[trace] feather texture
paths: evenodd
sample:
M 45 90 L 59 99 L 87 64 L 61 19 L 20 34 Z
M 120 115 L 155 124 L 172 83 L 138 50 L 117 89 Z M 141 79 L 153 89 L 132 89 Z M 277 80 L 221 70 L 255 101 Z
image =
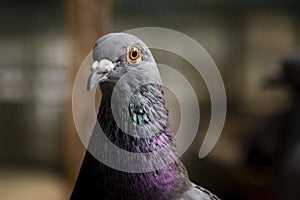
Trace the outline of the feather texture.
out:
M 160 78 L 155 61 L 150 51 L 144 43 L 134 36 L 122 33 L 113 33 L 105 36 L 99 39 L 94 47 L 93 56 L 94 60 L 99 61 L 103 59 L 116 60 L 119 66 L 107 75 L 105 81 L 100 83 L 102 94 L 102 100 L 97 117 L 98 123 L 95 127 L 89 142 L 88 150 L 85 155 L 73 192 L 70 199 L 73 200 L 100 200 L 98 199 L 111 200 L 179 200 L 183 199 L 192 200 L 214 200 L 218 198 L 208 191 L 190 182 L 187 172 L 183 164 L 177 159 L 175 143 L 172 134 L 168 128 L 168 111 L 165 105 L 164 96 L 160 83 Z M 162 166 L 151 171 L 137 173 L 121 171 L 104 164 L 94 157 L 98 155 L 102 155 L 111 163 L 118 161 L 124 164 L 131 165 L 132 159 L 129 157 L 124 157 L 122 152 L 138 153 L 142 156 L 138 161 L 138 167 L 144 167 L 153 166 L 158 163 Z M 140 47 L 142 57 L 140 64 L 130 65 L 126 60 L 126 47 L 133 43 Z M 122 150 L 113 155 L 108 143 L 99 143 L 104 137 L 109 139 L 112 144 Z M 153 158 L 149 156 L 149 153 L 158 151 L 164 148 L 164 154 Z M 125 74 L 129 74 L 122 83 L 116 86 L 116 82 Z M 125 97 L 128 93 L 131 94 L 128 102 Z M 116 90 L 117 98 L 113 100 L 113 94 Z M 137 88 L 132 93 L 130 88 Z M 100 134 L 100 126 L 104 134 Z M 143 84 L 146 80 L 149 84 Z M 166 160 L 173 160 L 170 163 Z M 117 64 L 109 63 L 114 66 Z M 112 102 L 115 103 L 113 107 Z

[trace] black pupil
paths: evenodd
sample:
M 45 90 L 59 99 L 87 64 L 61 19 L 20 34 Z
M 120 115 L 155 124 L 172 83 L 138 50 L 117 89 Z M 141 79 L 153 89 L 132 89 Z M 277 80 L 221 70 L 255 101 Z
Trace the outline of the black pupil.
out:
M 137 52 L 135 49 L 132 53 L 132 57 L 135 58 L 136 58 L 138 53 Z

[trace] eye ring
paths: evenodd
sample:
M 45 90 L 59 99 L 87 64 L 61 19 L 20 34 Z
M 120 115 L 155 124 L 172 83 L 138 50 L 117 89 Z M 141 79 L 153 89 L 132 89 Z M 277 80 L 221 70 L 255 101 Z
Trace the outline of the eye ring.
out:
M 130 63 L 136 63 L 140 62 L 141 58 L 141 54 L 140 49 L 136 46 L 132 46 L 128 48 L 127 57 L 127 61 Z

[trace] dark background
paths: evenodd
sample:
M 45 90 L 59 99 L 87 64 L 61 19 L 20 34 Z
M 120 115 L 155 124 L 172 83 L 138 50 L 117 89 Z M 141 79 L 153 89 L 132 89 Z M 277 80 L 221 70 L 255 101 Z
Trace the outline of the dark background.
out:
M 227 92 L 228 110 L 224 129 L 218 143 L 207 157 L 199 159 L 197 155 L 209 122 L 210 112 L 210 101 L 206 87 L 202 80 L 196 81 L 186 61 L 166 52 L 154 50 L 154 57 L 161 63 L 167 64 L 182 72 L 191 82 L 199 99 L 201 118 L 198 137 L 182 158 L 187 167 L 192 180 L 214 192 L 224 199 L 277 199 L 300 198 L 295 191 L 299 185 L 300 162 L 299 109 L 299 91 L 295 90 L 290 82 L 273 80 L 280 76 L 284 60 L 298 48 L 300 41 L 300 2 L 295 0 L 277 1 L 208 0 L 198 1 L 162 0 L 158 1 L 134 0 L 123 1 L 95 0 L 71 0 L 61 1 L 55 0 L 33 1 L 10 0 L 1 2 L 0 11 L 0 135 L 0 199 L 48 199 L 54 200 L 67 199 L 81 161 L 84 150 L 74 128 L 71 110 L 71 98 L 74 76 L 80 64 L 92 48 L 96 39 L 108 32 L 123 31 L 133 28 L 149 26 L 170 28 L 181 32 L 195 39 L 204 47 L 214 60 L 222 75 Z M 172 115 L 177 104 L 170 103 L 171 123 L 176 128 L 179 116 Z M 297 71 L 291 72 L 298 81 Z

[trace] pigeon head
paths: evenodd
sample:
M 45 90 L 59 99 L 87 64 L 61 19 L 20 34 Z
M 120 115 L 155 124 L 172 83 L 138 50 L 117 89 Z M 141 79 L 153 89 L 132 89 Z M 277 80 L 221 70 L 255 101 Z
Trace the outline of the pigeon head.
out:
M 91 73 L 88 80 L 88 90 L 92 89 L 96 85 L 101 83 L 108 82 L 115 84 L 122 76 L 128 73 L 134 74 L 131 76 L 131 81 L 135 81 L 138 82 L 142 80 L 147 77 L 159 76 L 155 62 L 155 61 L 149 49 L 144 42 L 143 42 L 138 38 L 132 35 L 124 33 L 110 33 L 98 39 L 94 47 L 92 56 L 94 61 L 91 67 Z

